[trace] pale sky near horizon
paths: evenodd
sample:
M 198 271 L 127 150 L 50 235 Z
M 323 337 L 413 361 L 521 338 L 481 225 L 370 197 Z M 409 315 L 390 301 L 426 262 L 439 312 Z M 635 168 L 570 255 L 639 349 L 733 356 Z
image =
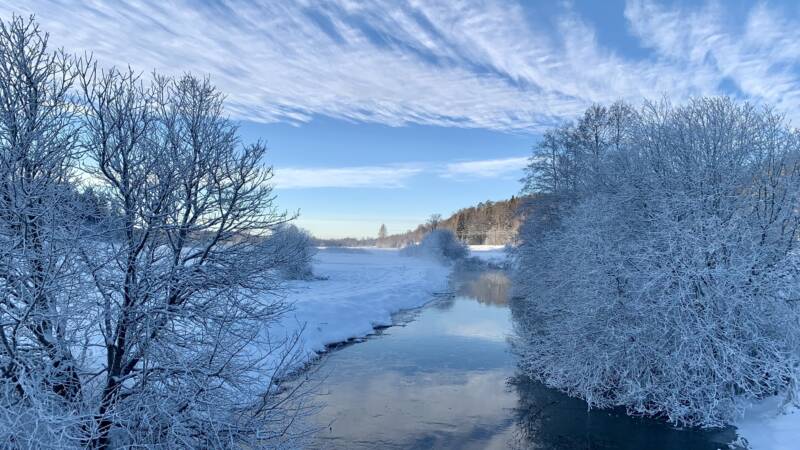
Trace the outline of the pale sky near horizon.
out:
M 144 72 L 208 74 L 227 96 L 226 108 L 233 119 L 241 123 L 244 140 L 263 138 L 269 145 L 279 205 L 288 210 L 301 210 L 299 224 L 321 237 L 374 236 L 382 222 L 394 233 L 412 228 L 433 213 L 447 214 L 485 199 L 499 200 L 517 193 L 526 158 L 543 129 L 575 117 L 594 102 L 609 103 L 621 98 L 635 104 L 667 95 L 678 102 L 695 95 L 728 95 L 774 106 L 796 124 L 800 118 L 800 3 L 727 1 L 526 1 L 504 0 L 416 1 L 384 0 L 269 1 L 219 0 L 200 1 L 0 0 L 0 17 L 33 13 L 54 44 L 74 53 L 92 52 L 103 65 L 127 65 Z

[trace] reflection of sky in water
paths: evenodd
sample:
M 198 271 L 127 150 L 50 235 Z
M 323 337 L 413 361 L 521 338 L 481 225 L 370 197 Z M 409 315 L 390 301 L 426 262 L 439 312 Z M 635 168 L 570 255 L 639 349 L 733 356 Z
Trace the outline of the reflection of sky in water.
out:
M 509 428 L 514 421 L 508 411 L 515 406 L 516 396 L 509 392 L 498 393 L 498 387 L 504 387 L 507 375 L 504 371 L 456 371 L 449 372 L 435 372 L 410 378 L 406 374 L 386 370 L 379 376 L 371 376 L 337 385 L 324 400 L 336 406 L 335 411 L 324 410 L 320 419 L 332 421 L 332 431 L 322 431 L 322 447 L 326 446 L 325 441 L 338 447 L 350 448 L 359 443 L 371 448 L 393 446 L 400 448 L 425 448 L 446 443 L 454 448 L 469 448 L 469 442 L 477 448 L 484 448 L 486 440 L 492 437 L 498 429 Z
M 415 315 L 407 324 L 387 329 L 383 334 L 365 342 L 343 348 L 326 356 L 316 376 L 327 376 L 321 387 L 321 400 L 326 404 L 315 420 L 330 427 L 321 432 L 314 445 L 320 449 L 415 448 L 491 449 L 518 448 L 555 449 L 614 449 L 661 448 L 677 450 L 686 448 L 709 449 L 723 448 L 719 434 L 676 431 L 658 422 L 630 418 L 618 412 L 596 411 L 587 412 L 585 403 L 515 376 L 515 361 L 505 340 L 511 329 L 510 312 L 506 306 L 508 287 L 506 279 L 492 272 L 461 280 L 456 289 L 457 294 L 473 296 L 439 300 Z
M 323 423 L 332 422 L 332 428 L 322 432 L 317 444 L 319 448 L 428 448 L 445 445 L 454 448 L 506 448 L 509 436 L 497 438 L 498 431 L 512 428 L 513 420 L 512 409 L 516 406 L 517 398 L 505 383 L 513 373 L 513 357 L 508 353 L 505 339 L 510 329 L 510 313 L 508 309 L 490 306 L 467 299 L 458 298 L 424 310 L 409 324 L 388 329 L 381 336 L 331 354 L 324 360 L 323 373 L 328 376 L 323 385 L 323 400 L 327 405 L 317 419 Z
M 510 279 L 506 276 L 504 272 L 496 270 L 488 270 L 477 274 L 470 273 L 457 274 L 454 278 L 454 282 L 457 295 L 474 299 L 481 303 L 503 306 L 507 305 L 510 292 L 511 284 Z

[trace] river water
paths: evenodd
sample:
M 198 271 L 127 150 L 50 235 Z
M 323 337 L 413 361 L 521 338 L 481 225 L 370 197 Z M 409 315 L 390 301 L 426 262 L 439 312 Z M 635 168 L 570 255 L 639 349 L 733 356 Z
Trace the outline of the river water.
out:
M 461 273 L 452 283 L 455 295 L 438 298 L 422 309 L 397 314 L 396 325 L 381 331 L 363 342 L 338 348 L 324 355 L 313 375 L 320 384 L 320 402 L 325 404 L 314 419 L 322 429 L 311 447 L 322 449 L 628 449 L 710 450 L 726 449 L 735 436 L 732 430 L 678 430 L 658 421 L 631 417 L 618 410 L 587 410 L 585 402 L 571 398 L 520 375 L 507 342 L 512 326 L 508 305 L 509 281 L 501 271 Z

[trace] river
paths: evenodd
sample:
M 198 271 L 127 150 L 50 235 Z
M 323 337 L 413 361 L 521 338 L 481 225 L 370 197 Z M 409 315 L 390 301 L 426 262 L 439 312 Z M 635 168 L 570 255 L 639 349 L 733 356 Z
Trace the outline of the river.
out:
M 715 430 L 676 429 L 656 420 L 629 417 L 619 410 L 588 410 L 585 404 L 520 375 L 506 338 L 513 330 L 508 304 L 509 280 L 499 270 L 461 273 L 451 284 L 455 294 L 438 298 L 421 309 L 397 314 L 394 326 L 380 331 L 366 340 L 332 350 L 321 358 L 313 375 L 319 384 L 319 401 L 324 405 L 314 419 L 323 430 L 315 438 L 311 448 L 328 449 L 618 449 L 713 450 L 725 448 L 736 437 L 733 429 Z

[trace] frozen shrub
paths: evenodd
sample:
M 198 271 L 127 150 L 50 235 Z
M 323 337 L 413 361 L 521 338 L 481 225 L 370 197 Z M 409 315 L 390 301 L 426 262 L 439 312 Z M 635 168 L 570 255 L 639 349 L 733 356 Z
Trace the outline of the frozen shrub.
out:
M 438 260 L 448 262 L 461 260 L 468 256 L 469 251 L 465 244 L 459 241 L 451 230 L 445 229 L 436 229 L 425 235 L 420 243 L 407 246 L 402 251 L 404 255 L 432 257 Z
M 277 260 L 274 265 L 285 279 L 296 280 L 308 280 L 313 278 L 312 260 L 316 252 L 313 242 L 313 237 L 306 231 L 294 225 L 282 225 L 268 238 L 268 247 L 273 256 Z
M 524 370 L 532 376 L 598 407 L 625 406 L 632 413 L 660 417 L 681 425 L 720 426 L 738 415 L 744 401 L 784 392 L 794 396 L 800 364 L 799 260 L 796 248 L 800 223 L 800 136 L 773 113 L 723 98 L 695 99 L 684 107 L 653 103 L 616 121 L 603 107 L 593 107 L 581 121 L 550 135 L 545 154 L 531 164 L 529 185 L 558 203 L 527 218 L 517 256 L 516 285 L 523 300 L 514 303 L 518 339 L 515 344 Z

